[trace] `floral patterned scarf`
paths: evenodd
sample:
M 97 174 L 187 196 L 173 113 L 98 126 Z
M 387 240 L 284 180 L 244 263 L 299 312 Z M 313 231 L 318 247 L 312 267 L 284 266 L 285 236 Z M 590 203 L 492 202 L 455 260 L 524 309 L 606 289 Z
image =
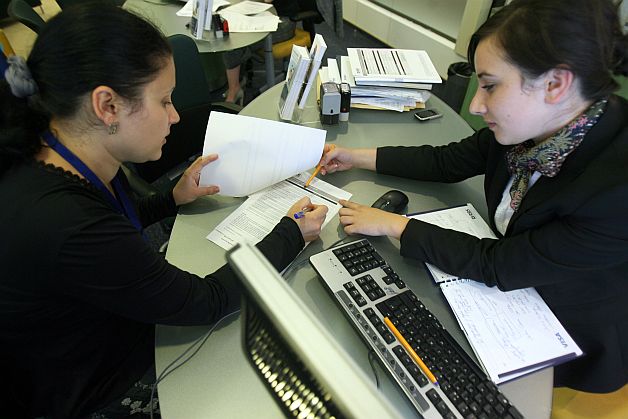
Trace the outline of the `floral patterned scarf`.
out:
M 551 137 L 537 145 L 533 140 L 528 140 L 512 148 L 506 155 L 508 170 L 514 177 L 510 191 L 511 201 L 510 206 L 516 212 L 527 190 L 530 177 L 533 172 L 537 171 L 545 176 L 552 177 L 557 175 L 567 156 L 578 147 L 589 130 L 596 124 L 606 108 L 608 97 L 594 103 L 583 113 Z

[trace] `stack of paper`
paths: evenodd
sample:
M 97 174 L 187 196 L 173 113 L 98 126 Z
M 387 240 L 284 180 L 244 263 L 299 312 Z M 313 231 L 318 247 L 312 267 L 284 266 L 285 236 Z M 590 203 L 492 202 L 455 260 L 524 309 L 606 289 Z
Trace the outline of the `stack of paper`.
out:
M 220 10 L 219 13 L 223 19 L 228 21 L 229 31 L 234 33 L 241 32 L 273 32 L 277 30 L 279 21 L 279 17 L 273 14 L 268 9 L 272 8 L 272 4 L 246 0 Z
M 226 218 L 212 231 L 208 234 L 207 239 L 227 250 L 240 242 L 246 242 L 255 243 L 264 238 L 287 213 L 294 203 L 304 197 L 308 197 L 314 204 L 327 206 L 328 211 L 322 227 L 326 226 L 342 207 L 338 202 L 341 198 L 347 200 L 351 198 L 351 193 L 336 187 L 316 177 L 306 189 L 304 184 L 310 176 L 310 172 L 303 172 L 291 178 L 281 181 L 253 194 L 236 210 Z
M 327 224 L 343 207 L 337 202 L 341 199 L 350 199 L 350 193 L 316 178 L 305 188 L 310 173 L 306 171 L 316 165 L 322 155 L 326 134 L 325 130 L 240 115 L 211 112 L 207 127 L 203 151 L 203 155 L 217 153 L 219 158 L 202 169 L 200 181 L 201 186 L 219 185 L 221 195 L 238 197 L 250 196 L 245 202 L 210 233 L 207 238 L 225 249 L 229 249 L 238 242 L 247 241 L 255 243 L 266 236 L 295 203 L 303 197 L 308 197 L 312 203 L 327 206 L 329 210 L 323 226 Z
M 343 56 L 336 59 L 329 59 L 327 69 L 320 72 L 321 82 L 330 81 L 338 83 L 343 82 L 348 83 L 351 88 L 351 107 L 403 111 L 425 107 L 425 103 L 430 97 L 429 91 L 434 83 L 441 83 L 441 79 L 429 57 L 425 51 L 413 50 L 391 49 L 347 48 L 348 56 Z

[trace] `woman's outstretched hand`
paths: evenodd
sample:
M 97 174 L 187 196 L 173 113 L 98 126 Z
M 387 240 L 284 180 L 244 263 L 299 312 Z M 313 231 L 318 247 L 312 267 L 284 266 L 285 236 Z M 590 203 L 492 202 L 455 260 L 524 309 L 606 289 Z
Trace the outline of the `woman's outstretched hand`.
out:
M 376 149 L 353 149 L 340 147 L 336 147 L 332 144 L 326 144 L 323 151 L 323 155 L 319 163 L 321 167 L 321 175 L 348 170 L 354 168 L 359 168 L 375 170 L 376 154 Z
M 355 234 L 362 234 L 372 236 L 387 236 L 399 239 L 405 229 L 409 219 L 401 215 L 395 214 L 371 207 L 340 199 L 339 203 L 344 206 L 339 212 L 340 220 L 345 232 L 350 235 Z

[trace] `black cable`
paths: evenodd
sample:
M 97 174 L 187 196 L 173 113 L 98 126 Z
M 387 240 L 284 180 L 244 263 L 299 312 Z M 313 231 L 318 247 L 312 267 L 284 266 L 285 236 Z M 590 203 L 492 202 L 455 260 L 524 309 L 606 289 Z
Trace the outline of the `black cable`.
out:
M 156 379 L 156 381 L 152 384 L 150 402 L 150 417 L 153 419 L 153 406 L 154 394 L 158 384 L 174 371 L 189 361 L 193 357 L 195 356 L 202 347 L 219 324 L 227 318 L 240 312 L 239 310 L 224 316 L 215 323 L 206 334 L 200 337 L 195 341 L 182 353 L 174 360 L 168 364 Z M 287 280 L 296 270 L 309 261 L 309 258 L 297 262 L 298 256 L 283 273 L 283 277 Z M 327 250 L 336 246 L 346 240 L 350 236 L 346 236 L 333 243 L 324 250 Z M 194 352 L 180 363 L 171 369 L 170 368 L 192 350 L 197 344 L 198 346 L 194 351 Z M 377 385 L 379 388 L 379 380 L 377 374 L 371 361 L 371 355 L 374 352 L 369 353 L 369 359 L 375 375 Z
M 154 408 L 153 406 L 154 394 L 158 384 L 174 371 L 189 361 L 193 357 L 195 356 L 202 347 L 219 324 L 229 317 L 239 313 L 240 309 L 224 316 L 216 322 L 214 324 L 209 331 L 195 341 L 182 353 L 174 360 L 168 364 L 156 379 L 156 381 L 152 384 L 150 402 L 150 418 L 153 419 Z M 199 344 L 192 354 L 170 370 L 169 369 L 178 361 L 194 348 L 196 344 Z

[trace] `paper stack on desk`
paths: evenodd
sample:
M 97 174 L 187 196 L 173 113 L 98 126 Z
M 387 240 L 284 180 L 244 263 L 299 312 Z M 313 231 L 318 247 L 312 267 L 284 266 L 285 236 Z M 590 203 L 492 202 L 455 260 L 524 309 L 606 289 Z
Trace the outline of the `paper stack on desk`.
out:
M 312 203 L 327 206 L 328 212 L 322 227 L 326 226 L 342 207 L 338 202 L 341 198 L 347 200 L 351 198 L 351 193 L 336 187 L 316 177 L 307 188 L 304 186 L 310 176 L 310 172 L 303 172 L 291 178 L 279 182 L 251 195 L 243 204 L 220 223 L 206 238 L 226 250 L 241 242 L 257 243 L 269 233 L 287 212 L 294 203 L 305 196 L 309 197 Z
M 345 82 L 351 86 L 351 107 L 384 110 L 406 111 L 418 108 L 423 108 L 430 95 L 429 91 L 434 83 L 441 83 L 441 79 L 429 57 L 425 51 L 413 50 L 392 49 L 348 48 L 348 55 L 328 60 L 328 67 L 320 72 L 321 82 L 330 81 L 338 83 Z
M 229 32 L 235 33 L 240 32 L 273 32 L 277 30 L 279 21 L 279 17 L 275 15 L 268 10 L 272 7 L 272 4 L 251 1 L 246 0 L 220 10 L 218 13 L 228 22 L 229 28 Z

